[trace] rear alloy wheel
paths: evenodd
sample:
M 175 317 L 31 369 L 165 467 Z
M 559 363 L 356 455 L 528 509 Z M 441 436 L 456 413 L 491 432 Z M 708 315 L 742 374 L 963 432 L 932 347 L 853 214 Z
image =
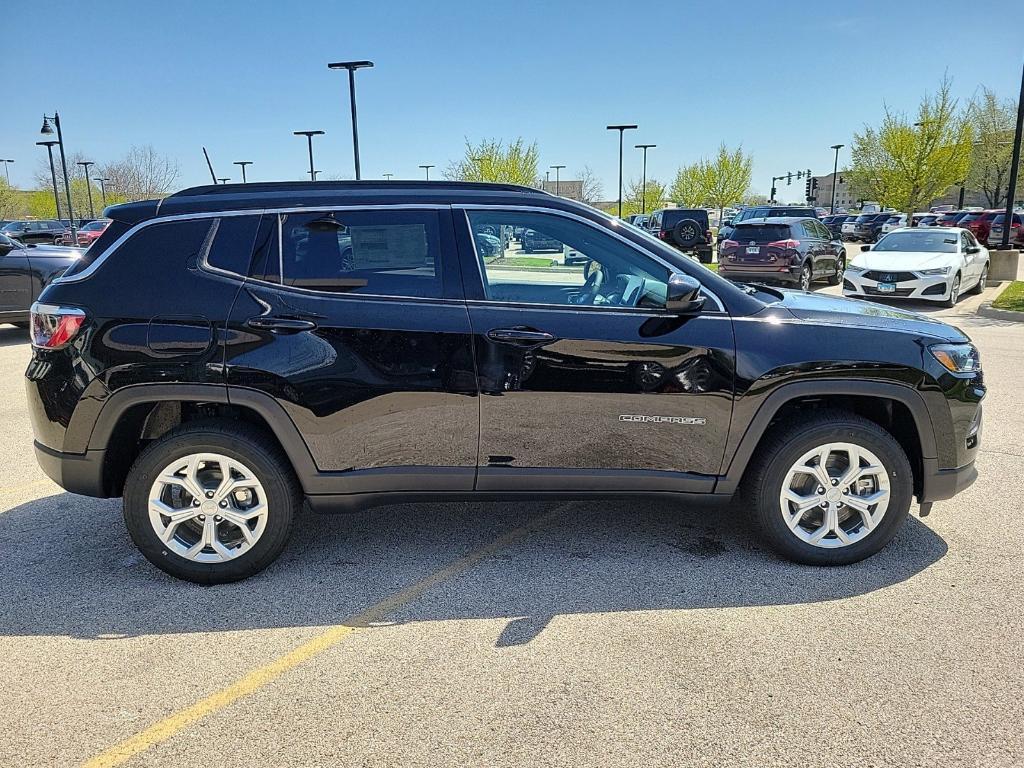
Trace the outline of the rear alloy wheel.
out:
M 243 579 L 265 568 L 280 554 L 288 538 L 294 513 L 300 508 L 302 497 L 292 469 L 276 444 L 261 432 L 246 426 L 214 422 L 182 426 L 145 448 L 128 474 L 124 495 L 124 516 L 131 538 L 150 562 L 175 577 L 200 583 L 223 583 Z
M 838 256 L 836 260 L 836 266 L 834 275 L 828 278 L 828 284 L 833 286 L 841 284 L 845 271 L 845 256 Z
M 961 283 L 961 276 L 958 272 L 954 277 L 950 287 L 949 297 L 941 303 L 943 307 L 950 308 L 955 307 L 959 299 Z
M 800 272 L 799 285 L 800 289 L 804 291 L 809 291 L 811 286 L 812 271 L 809 263 L 805 263 Z
M 816 565 L 839 565 L 857 562 L 879 551 L 892 539 L 908 514 L 913 490 L 912 472 L 904 451 L 891 435 L 876 424 L 853 413 L 823 412 L 787 429 L 779 429 L 759 449 L 759 457 L 745 481 L 745 491 L 753 507 L 754 516 L 769 545 L 782 556 L 800 563 Z
M 971 292 L 979 294 L 983 292 L 987 286 L 987 283 L 989 271 L 989 266 L 987 263 L 983 269 L 978 282 Z

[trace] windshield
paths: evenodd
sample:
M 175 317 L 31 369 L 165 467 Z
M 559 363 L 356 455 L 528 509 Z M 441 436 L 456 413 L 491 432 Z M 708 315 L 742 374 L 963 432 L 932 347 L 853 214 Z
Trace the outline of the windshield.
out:
M 872 250 L 879 251 L 924 252 L 951 253 L 957 252 L 957 244 L 960 238 L 955 234 L 940 232 L 914 231 L 890 233 L 881 238 Z
M 108 222 L 104 221 L 95 221 L 87 224 L 81 228 L 81 231 L 98 231 L 102 230 L 107 226 Z

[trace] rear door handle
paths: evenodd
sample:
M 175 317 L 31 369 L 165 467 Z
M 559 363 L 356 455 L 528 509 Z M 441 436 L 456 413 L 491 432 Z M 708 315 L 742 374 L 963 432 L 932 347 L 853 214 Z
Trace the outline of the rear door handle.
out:
M 531 345 L 538 345 L 553 341 L 557 338 L 552 334 L 547 332 L 520 328 L 500 328 L 487 331 L 487 337 L 491 340 L 500 343 Z
M 296 333 L 315 329 L 317 325 L 314 321 L 307 320 L 270 316 L 257 316 L 247 320 L 246 324 L 252 328 L 262 330 L 269 330 L 273 332 L 286 334 L 291 333 Z

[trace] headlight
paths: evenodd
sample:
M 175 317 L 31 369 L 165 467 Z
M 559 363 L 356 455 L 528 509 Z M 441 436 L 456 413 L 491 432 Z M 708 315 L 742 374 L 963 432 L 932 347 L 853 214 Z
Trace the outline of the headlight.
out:
M 858 273 L 862 273 L 868 270 L 864 267 L 852 264 L 848 264 L 846 267 L 846 272 Z
M 980 355 L 976 347 L 968 342 L 961 344 L 942 344 L 930 346 L 929 350 L 933 357 L 948 370 L 954 373 L 968 373 L 981 371 Z
M 922 276 L 948 275 L 950 271 L 951 267 L 947 266 L 945 267 L 932 269 L 922 270 L 918 270 L 918 274 Z

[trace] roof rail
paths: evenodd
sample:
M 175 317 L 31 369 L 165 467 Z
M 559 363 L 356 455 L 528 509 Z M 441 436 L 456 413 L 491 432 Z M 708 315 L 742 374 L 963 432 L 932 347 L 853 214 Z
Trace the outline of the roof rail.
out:
M 206 185 L 187 188 L 173 193 L 168 197 L 178 197 L 212 195 L 247 194 L 279 191 L 283 192 L 312 191 L 348 191 L 360 189 L 389 190 L 414 189 L 460 189 L 484 191 L 488 190 L 550 195 L 545 191 L 523 185 L 483 182 L 452 181 L 394 180 L 371 181 L 322 181 L 312 182 L 304 181 L 258 182 L 228 184 Z

